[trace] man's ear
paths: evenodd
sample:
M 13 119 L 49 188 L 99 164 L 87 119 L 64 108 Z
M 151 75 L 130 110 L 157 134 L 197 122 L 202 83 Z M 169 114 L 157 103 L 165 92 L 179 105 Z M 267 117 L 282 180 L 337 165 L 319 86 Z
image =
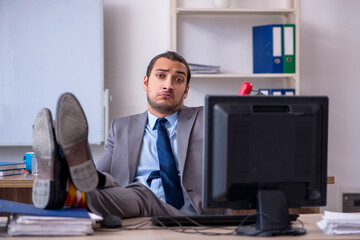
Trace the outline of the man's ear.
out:
M 187 85 L 184 95 L 184 99 L 186 99 L 189 91 L 190 85 Z
M 149 77 L 145 76 L 144 75 L 143 86 L 144 91 L 147 91 L 148 79 L 148 78 Z

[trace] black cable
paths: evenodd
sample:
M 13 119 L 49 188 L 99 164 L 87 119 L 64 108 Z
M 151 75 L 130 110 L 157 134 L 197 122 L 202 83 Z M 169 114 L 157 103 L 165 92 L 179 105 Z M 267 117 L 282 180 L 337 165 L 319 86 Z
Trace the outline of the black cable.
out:
M 244 225 L 248 219 L 248 218 L 256 216 L 260 214 L 273 220 L 277 222 L 277 220 L 271 216 L 265 213 L 257 213 L 253 214 L 249 214 L 240 222 L 240 224 L 234 227 L 214 226 L 210 226 L 204 225 L 199 223 L 187 216 L 184 217 L 193 224 L 196 226 L 194 227 L 184 226 L 178 221 L 174 218 L 170 217 L 168 218 L 173 221 L 178 226 L 170 226 L 172 227 L 167 226 L 161 221 L 157 217 L 153 217 L 148 219 L 141 220 L 138 222 L 126 225 L 121 228 L 117 229 L 96 229 L 96 231 L 117 231 L 140 230 L 167 230 L 179 233 L 194 234 L 199 234 L 211 236 L 217 236 L 236 235 L 238 229 Z M 152 223 L 152 221 L 156 221 L 161 227 L 145 227 L 148 223 Z M 215 229 L 229 230 L 229 232 L 213 232 L 207 230 L 217 230 Z M 249 236 L 256 236 L 266 232 L 271 231 L 272 230 L 264 230 L 266 231 L 261 231 Z M 297 220 L 301 225 L 300 229 L 304 229 L 304 225 L 301 220 L 297 219 Z
M 174 227 L 175 226 L 169 227 L 165 225 L 165 224 L 155 217 L 153 219 L 164 229 L 168 230 L 182 233 L 197 234 L 209 235 L 213 236 L 226 235 L 235 235 L 238 226 L 243 225 L 246 221 L 246 220 L 255 215 L 247 215 L 237 227 L 233 227 L 215 226 L 209 226 L 201 224 L 192 219 L 191 217 L 185 216 L 185 220 L 186 219 L 190 222 L 196 226 L 196 228 L 192 227 L 188 227 L 184 226 L 179 222 L 175 219 L 173 219 L 170 217 L 168 218 L 178 225 Z M 210 232 L 206 230 L 213 230 L 216 229 L 230 230 L 230 232 Z
M 254 95 L 256 95 L 267 96 L 258 90 L 251 90 L 251 92 L 255 92 L 256 94 Z
M 176 232 L 180 233 L 193 234 L 199 234 L 215 236 L 222 235 L 234 235 L 236 232 L 234 228 L 232 227 L 220 227 L 206 226 L 198 223 L 190 218 L 191 222 L 194 224 L 196 224 L 196 228 L 192 227 L 188 227 L 184 226 L 179 222 L 175 219 L 171 219 L 179 226 L 175 226 L 169 227 L 167 226 L 159 220 L 157 221 L 158 223 L 161 227 L 143 227 L 146 226 L 150 221 L 151 223 L 151 218 L 149 219 L 141 220 L 141 221 L 123 226 L 122 228 L 114 229 L 102 229 L 104 228 L 94 229 L 97 231 L 117 231 L 140 230 L 167 230 Z M 230 230 L 232 231 L 226 233 L 214 232 L 210 232 L 206 230 L 210 230 L 212 229 L 220 229 Z M 154 217 L 152 219 L 156 220 L 158 218 Z

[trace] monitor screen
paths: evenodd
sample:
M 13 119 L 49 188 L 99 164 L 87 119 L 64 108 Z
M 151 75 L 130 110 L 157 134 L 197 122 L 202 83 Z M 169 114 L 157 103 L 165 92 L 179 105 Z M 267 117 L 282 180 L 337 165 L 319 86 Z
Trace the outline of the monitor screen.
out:
M 260 209 L 267 204 L 271 206 L 280 202 L 278 193 L 284 202 L 283 208 L 310 206 L 326 206 L 327 170 L 328 103 L 328 98 L 319 96 L 205 96 L 205 130 L 203 188 L 203 207 L 208 208 L 257 209 L 259 214 Z

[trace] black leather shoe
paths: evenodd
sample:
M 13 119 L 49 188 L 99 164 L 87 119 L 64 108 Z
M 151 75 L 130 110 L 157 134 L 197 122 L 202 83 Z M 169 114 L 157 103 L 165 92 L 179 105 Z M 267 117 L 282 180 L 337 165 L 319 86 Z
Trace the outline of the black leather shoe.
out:
M 66 190 L 68 177 L 68 167 L 66 162 L 60 155 L 54 135 L 54 130 L 52 124 L 52 116 L 49 109 L 43 108 L 38 114 L 35 120 L 33 132 L 33 150 L 37 159 L 39 173 L 38 178 L 34 180 L 32 194 L 32 199 L 33 203 L 37 208 L 54 209 L 58 209 L 63 207 L 65 203 L 67 194 Z
M 72 182 L 79 191 L 88 192 L 96 188 L 99 180 L 98 176 L 91 154 L 88 143 L 88 125 L 86 117 L 82 108 L 79 102 L 73 94 L 69 93 L 65 93 L 60 96 L 57 103 L 56 124 L 55 132 L 57 141 L 68 164 Z

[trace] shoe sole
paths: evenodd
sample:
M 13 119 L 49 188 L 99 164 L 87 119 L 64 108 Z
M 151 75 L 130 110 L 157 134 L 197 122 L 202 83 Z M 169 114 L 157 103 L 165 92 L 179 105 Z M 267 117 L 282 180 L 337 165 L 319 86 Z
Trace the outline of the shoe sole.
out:
M 96 188 L 98 183 L 98 176 L 88 145 L 88 124 L 83 110 L 80 104 L 74 95 L 70 93 L 61 94 L 57 104 L 56 134 L 56 138 L 64 156 L 68 163 L 71 178 L 73 183 L 78 190 L 84 192 L 88 192 Z
M 51 183 L 54 179 L 54 169 L 55 149 L 55 145 L 53 132 L 52 127 L 52 119 L 50 111 L 47 109 L 42 109 L 37 116 L 35 122 L 33 132 L 33 150 L 37 159 L 39 174 L 38 178 L 34 180 L 32 194 L 32 200 L 34 204 L 37 208 L 45 208 L 49 206 L 51 195 Z

